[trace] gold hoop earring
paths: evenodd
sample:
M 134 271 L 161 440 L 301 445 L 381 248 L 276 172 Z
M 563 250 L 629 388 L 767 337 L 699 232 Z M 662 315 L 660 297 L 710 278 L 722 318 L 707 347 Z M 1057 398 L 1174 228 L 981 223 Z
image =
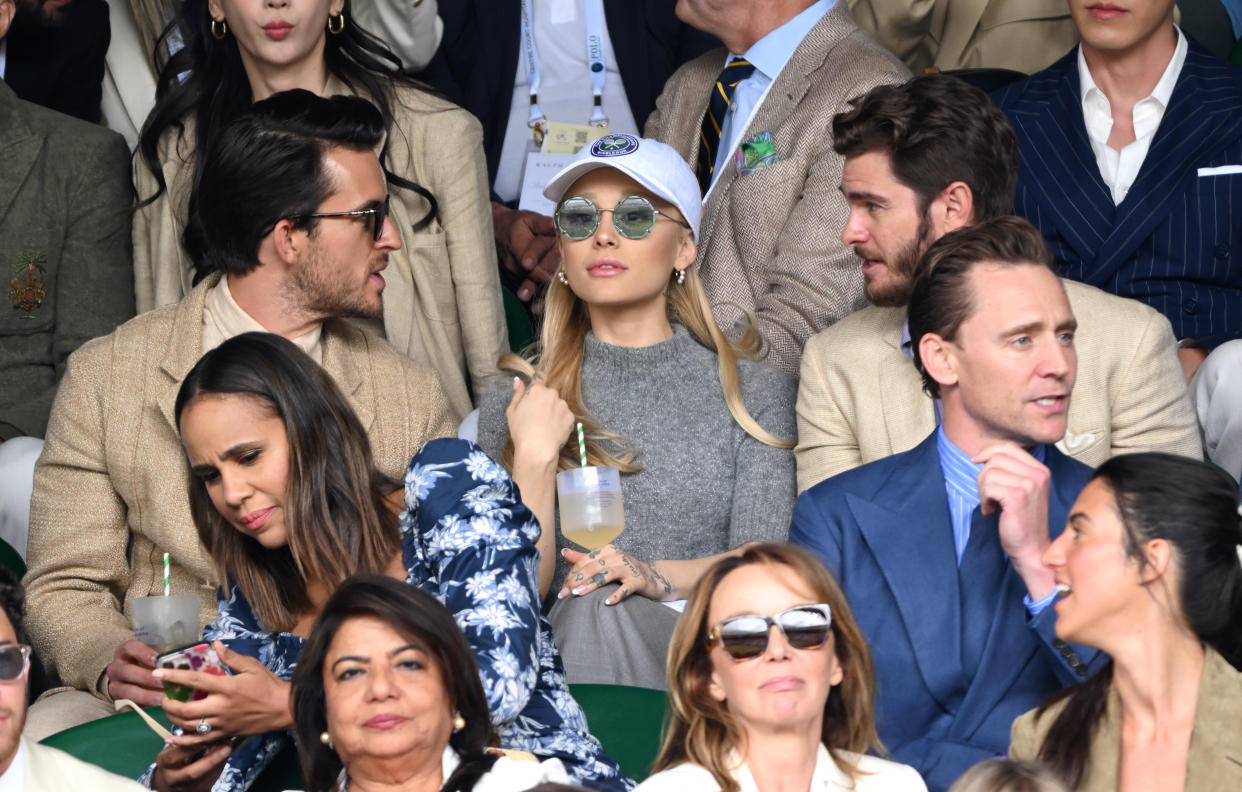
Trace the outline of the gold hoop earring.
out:
M 334 15 L 328 16 L 327 26 L 328 32 L 334 35 L 340 34 L 345 29 L 345 19 L 342 11 Z
M 212 19 L 210 25 L 211 35 L 218 40 L 223 40 L 227 35 L 227 24 L 225 20 L 218 20 Z

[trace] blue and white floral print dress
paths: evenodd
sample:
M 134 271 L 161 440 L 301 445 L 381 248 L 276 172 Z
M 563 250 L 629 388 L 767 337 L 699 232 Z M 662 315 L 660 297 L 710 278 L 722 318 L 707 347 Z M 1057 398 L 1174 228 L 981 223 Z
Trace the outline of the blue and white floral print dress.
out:
M 531 512 L 520 502 L 515 485 L 504 468 L 468 441 L 442 438 L 427 443 L 410 462 L 405 479 L 405 509 L 400 515 L 403 557 L 409 582 L 432 594 L 448 607 L 476 653 L 479 671 L 501 747 L 529 752 L 542 759 L 558 757 L 576 783 L 613 792 L 634 786 L 590 733 L 583 712 L 569 692 L 549 624 L 540 609 L 537 585 L 538 554 L 535 545 L 540 529 Z M 204 629 L 205 640 L 221 640 L 233 651 L 253 656 L 283 680 L 290 681 L 304 640 L 294 634 L 265 632 L 237 587 L 231 585 L 227 597 L 222 589 L 218 617 Z M 212 792 L 244 791 L 290 741 L 293 734 L 281 731 L 251 737 L 232 753 Z

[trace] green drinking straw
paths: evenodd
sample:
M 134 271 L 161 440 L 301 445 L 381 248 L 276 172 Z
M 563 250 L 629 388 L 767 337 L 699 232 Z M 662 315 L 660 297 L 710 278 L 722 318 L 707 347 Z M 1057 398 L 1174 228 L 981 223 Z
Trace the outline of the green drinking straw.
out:
M 170 564 L 169 553 L 165 552 L 163 555 L 164 581 L 164 596 L 170 596 Z
M 580 451 L 581 467 L 585 468 L 588 467 L 587 454 L 584 435 L 583 424 L 580 422 L 577 423 L 577 434 L 579 447 Z

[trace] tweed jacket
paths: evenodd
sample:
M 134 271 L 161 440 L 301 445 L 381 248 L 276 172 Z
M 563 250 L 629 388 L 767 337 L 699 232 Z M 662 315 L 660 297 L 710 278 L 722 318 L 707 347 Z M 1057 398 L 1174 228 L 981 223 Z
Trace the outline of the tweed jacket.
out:
M 70 353 L 86 340 L 109 332 L 134 314 L 132 270 L 128 215 L 132 201 L 127 150 L 120 136 L 96 126 L 18 99 L 5 82 L 0 84 L 0 288 L 0 440 L 22 435 L 42 437 L 60 376 Z
M 764 131 L 772 134 L 779 162 L 740 177 L 732 157 L 728 157 L 704 203 L 696 261 L 718 321 L 726 333 L 735 334 L 749 312 L 757 318 L 770 364 L 794 377 L 804 343 L 810 336 L 863 305 L 861 270 L 852 251 L 840 242 L 837 231 L 848 220 L 848 205 L 839 190 L 844 160 L 832 150 L 831 125 L 833 115 L 848 109 L 848 101 L 881 84 L 905 82 L 910 76 L 905 67 L 856 27 L 845 3 L 837 3 L 809 32 L 771 86 L 739 140 L 745 141 Z M 718 48 L 686 64 L 671 77 L 646 125 L 645 135 L 673 146 L 694 167 L 697 161 L 701 124 L 713 86 L 728 54 Z
M 1237 715 L 1242 709 L 1242 674 L 1215 651 L 1208 647 L 1206 651 L 1187 759 L 1184 792 L 1213 792 L 1242 789 L 1242 723 Z M 1110 689 L 1106 713 L 1091 737 L 1090 756 L 1084 779 L 1074 792 L 1114 792 L 1118 789 L 1121 735 L 1121 703 L 1114 685 Z M 1013 758 L 1034 761 L 1047 732 L 1065 704 L 1059 702 L 1037 719 L 1035 709 L 1019 717 L 1013 724 L 1009 754 Z
M 412 191 L 394 186 L 389 217 L 402 236 L 402 249 L 391 252 L 385 278 L 383 326 L 373 328 L 417 364 L 437 371 L 454 416 L 460 420 L 483 394 L 490 379 L 497 375 L 496 360 L 509 349 L 491 224 L 490 205 L 479 123 L 464 109 L 414 88 L 398 88 L 394 122 L 384 163 L 389 171 L 428 188 L 438 202 L 438 216 L 416 233 L 410 227 L 427 212 L 427 201 Z M 191 288 L 195 267 L 181 244 L 194 169 L 193 126 L 187 119 L 186 132 L 179 140 L 173 128 L 161 139 L 160 157 L 169 191 L 134 215 L 134 266 L 138 311 L 180 300 Z M 154 176 L 139 162 L 136 172 L 139 198 L 149 197 L 157 190 Z M 334 76 L 327 83 L 325 95 L 350 93 Z
M 163 593 L 162 553 L 170 553 L 172 592 L 199 595 L 203 623 L 215 617 L 217 574 L 197 535 L 188 505 L 189 471 L 172 413 L 179 385 L 202 353 L 204 297 L 220 276 L 213 273 L 178 303 L 137 316 L 109 335 L 89 342 L 72 356 L 51 413 L 44 451 L 36 467 L 31 510 L 27 576 L 28 632 L 38 654 L 66 685 L 100 694 L 101 677 L 118 644 L 132 637 L 130 605 L 134 598 Z M 378 470 L 398 479 L 407 461 L 426 440 L 455 434 L 455 426 L 434 373 L 407 360 L 386 343 L 342 320 L 328 320 L 323 327 L 323 367 L 332 375 L 367 430 Z
M 1201 442 L 1168 320 L 1150 307 L 1074 281 L 1062 281 L 1079 326 L 1075 338 L 1078 361 L 1077 380 L 1071 397 L 1066 436 L 1057 445 L 1064 453 L 1092 467 L 1118 453 L 1156 450 L 1202 459 Z M 799 491 L 843 471 L 914 447 L 936 426 L 931 399 L 922 392 L 922 378 L 901 348 L 906 309 L 870 306 L 810 339 L 803 357 L 797 405 L 798 427 L 797 463 Z
M 943 70 L 974 68 L 1005 68 L 1029 74 L 1046 68 L 1078 42 L 1079 38 L 1064 0 L 849 0 L 849 5 L 860 28 L 870 33 L 884 46 L 904 61 L 915 75 L 933 66 Z

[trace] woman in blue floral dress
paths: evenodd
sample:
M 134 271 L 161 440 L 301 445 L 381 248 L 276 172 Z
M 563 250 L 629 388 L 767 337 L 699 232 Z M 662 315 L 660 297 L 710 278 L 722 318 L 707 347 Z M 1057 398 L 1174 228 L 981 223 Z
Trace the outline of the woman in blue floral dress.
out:
M 584 715 L 568 691 L 548 623 L 541 614 L 537 595 L 538 527 L 505 470 L 471 443 L 450 439 L 431 441 L 410 461 L 403 488 L 374 471 L 365 430 L 330 377 L 289 341 L 272 335 L 252 333 L 234 337 L 206 355 L 185 378 L 174 409 L 191 467 L 191 501 L 196 527 L 223 580 L 218 618 L 203 631 L 233 673 L 223 678 L 192 671 L 160 670 L 165 681 L 187 684 L 209 694 L 198 702 L 163 701 L 166 714 L 186 734 L 162 753 L 148 775 L 156 788 L 190 787 L 243 791 L 290 741 L 289 682 L 305 637 L 325 600 L 344 579 L 357 572 L 387 574 L 429 591 L 447 605 L 475 651 L 500 747 L 561 759 L 575 781 L 600 789 L 621 790 L 633 785 L 589 733 Z

